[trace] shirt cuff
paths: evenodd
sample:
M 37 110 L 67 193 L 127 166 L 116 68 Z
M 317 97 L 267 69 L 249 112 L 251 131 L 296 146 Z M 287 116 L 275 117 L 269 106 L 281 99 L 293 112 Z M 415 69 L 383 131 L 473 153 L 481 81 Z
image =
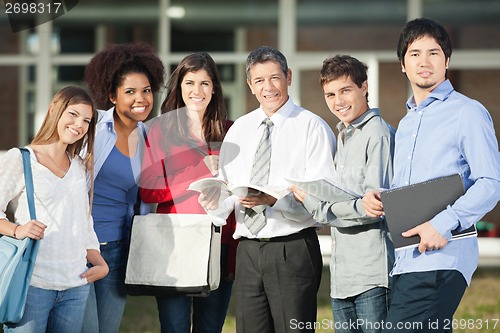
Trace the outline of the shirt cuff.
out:
M 429 221 L 431 224 L 445 239 L 450 240 L 452 236 L 451 231 L 455 230 L 459 225 L 459 218 L 449 205 L 445 210 L 436 215 L 434 218 Z

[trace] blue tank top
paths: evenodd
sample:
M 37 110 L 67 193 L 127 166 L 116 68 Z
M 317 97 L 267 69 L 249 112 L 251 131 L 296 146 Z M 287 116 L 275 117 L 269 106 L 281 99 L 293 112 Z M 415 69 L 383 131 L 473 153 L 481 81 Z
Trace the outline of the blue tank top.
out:
M 115 146 L 104 163 L 95 180 L 92 213 L 94 221 L 94 228 L 100 243 L 128 239 L 130 234 L 130 222 L 128 216 L 129 206 L 135 204 L 138 191 L 138 186 L 134 178 L 131 163 L 131 158 L 122 154 Z

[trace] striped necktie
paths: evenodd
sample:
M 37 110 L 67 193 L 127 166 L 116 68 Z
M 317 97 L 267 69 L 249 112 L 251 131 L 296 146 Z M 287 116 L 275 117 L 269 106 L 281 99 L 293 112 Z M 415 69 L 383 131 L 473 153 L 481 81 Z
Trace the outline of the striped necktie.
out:
M 260 185 L 268 184 L 271 157 L 271 153 L 270 130 L 273 125 L 273 123 L 268 117 L 261 123 L 265 125 L 262 137 L 258 145 L 254 159 L 250 181 L 251 184 Z M 266 225 L 266 219 L 264 211 L 258 212 L 251 208 L 245 208 L 245 224 L 251 233 L 255 235 Z

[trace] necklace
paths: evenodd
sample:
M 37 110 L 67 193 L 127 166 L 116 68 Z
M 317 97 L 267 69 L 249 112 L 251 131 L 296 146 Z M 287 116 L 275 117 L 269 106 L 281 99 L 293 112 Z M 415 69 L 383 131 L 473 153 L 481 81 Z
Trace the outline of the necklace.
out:
M 65 168 L 61 168 L 53 159 L 50 155 L 45 149 L 43 145 L 40 145 L 40 146 L 44 153 L 50 160 L 53 165 L 61 172 L 62 172 L 62 176 L 61 178 L 65 176 L 69 169 L 69 167 Z

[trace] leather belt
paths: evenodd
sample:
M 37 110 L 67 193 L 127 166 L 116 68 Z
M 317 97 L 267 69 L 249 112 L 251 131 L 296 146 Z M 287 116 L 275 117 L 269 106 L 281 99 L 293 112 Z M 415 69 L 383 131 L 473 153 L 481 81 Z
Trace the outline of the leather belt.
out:
M 292 234 L 283 236 L 279 236 L 270 238 L 252 238 L 242 237 L 239 239 L 243 240 L 246 240 L 260 242 L 284 242 L 296 240 L 305 238 L 305 236 L 309 235 L 316 234 L 316 228 L 314 227 L 311 227 L 300 230 L 299 232 Z

